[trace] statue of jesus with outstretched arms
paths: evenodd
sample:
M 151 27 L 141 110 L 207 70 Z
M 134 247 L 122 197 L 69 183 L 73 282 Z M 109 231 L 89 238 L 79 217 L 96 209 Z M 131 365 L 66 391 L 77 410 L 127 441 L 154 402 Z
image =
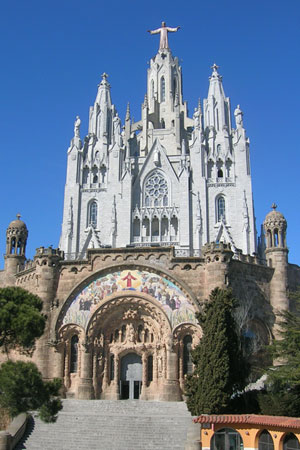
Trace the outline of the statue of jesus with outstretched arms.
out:
M 168 27 L 166 26 L 166 22 L 162 22 L 162 26 L 160 28 L 153 30 L 149 30 L 147 31 L 151 34 L 156 34 L 160 33 L 160 43 L 159 50 L 168 49 L 169 49 L 168 42 L 168 32 L 176 32 L 181 27 L 179 26 L 174 28 Z

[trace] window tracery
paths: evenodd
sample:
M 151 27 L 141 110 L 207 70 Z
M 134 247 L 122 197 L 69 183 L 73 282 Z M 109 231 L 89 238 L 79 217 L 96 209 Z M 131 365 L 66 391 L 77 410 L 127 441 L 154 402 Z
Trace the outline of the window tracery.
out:
M 144 192 L 145 206 L 168 206 L 168 185 L 166 180 L 164 176 L 159 171 L 155 171 L 147 180 L 145 184 Z

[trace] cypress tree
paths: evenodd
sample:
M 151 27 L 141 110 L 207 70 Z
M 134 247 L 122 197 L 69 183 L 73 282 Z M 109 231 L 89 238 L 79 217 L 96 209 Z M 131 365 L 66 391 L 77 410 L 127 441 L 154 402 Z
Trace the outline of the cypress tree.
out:
M 205 305 L 203 311 L 196 316 L 203 330 L 203 336 L 199 344 L 194 350 L 192 354 L 195 369 L 193 374 L 187 377 L 186 384 L 187 405 L 193 415 L 206 414 L 215 414 L 227 412 L 232 394 L 244 387 L 247 371 L 247 365 L 243 357 L 237 332 L 235 321 L 233 315 L 233 310 L 236 305 L 236 300 L 233 298 L 231 290 L 227 289 L 224 290 L 217 288 L 211 292 L 209 300 Z

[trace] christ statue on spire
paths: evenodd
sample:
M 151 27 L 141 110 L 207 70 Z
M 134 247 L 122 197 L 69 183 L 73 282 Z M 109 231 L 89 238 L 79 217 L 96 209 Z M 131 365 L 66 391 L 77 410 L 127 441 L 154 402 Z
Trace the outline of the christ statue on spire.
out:
M 156 34 L 160 33 L 160 43 L 159 50 L 169 49 L 168 42 L 168 32 L 176 32 L 181 27 L 179 26 L 174 28 L 168 27 L 166 26 L 166 22 L 162 22 L 162 26 L 160 28 L 153 30 L 149 30 L 147 31 L 151 34 Z

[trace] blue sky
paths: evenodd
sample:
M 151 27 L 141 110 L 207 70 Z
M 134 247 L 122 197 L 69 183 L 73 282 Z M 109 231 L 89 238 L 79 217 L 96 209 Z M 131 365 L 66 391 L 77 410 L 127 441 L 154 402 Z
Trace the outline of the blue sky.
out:
M 273 201 L 288 220 L 289 261 L 300 265 L 299 210 L 300 147 L 298 138 L 300 125 L 299 105 L 300 95 L 299 71 L 300 19 L 300 0 L 277 1 L 261 0 L 244 1 L 220 0 L 202 2 L 198 0 L 139 1 L 61 0 L 1 0 L 0 50 L 1 60 L 0 82 L 1 202 L 0 227 L 0 254 L 5 253 L 5 230 L 19 211 L 29 230 L 27 257 L 32 258 L 38 246 L 58 245 L 61 225 L 66 165 L 66 150 L 72 137 L 75 115 L 79 115 L 82 121 L 81 132 L 83 136 L 87 131 L 89 105 L 93 104 L 101 74 L 107 71 L 112 89 L 112 99 L 123 121 L 128 100 L 135 120 L 140 117 L 140 107 L 145 93 L 147 63 L 158 50 L 158 37 L 149 35 L 145 30 L 158 28 L 163 19 L 170 26 L 182 26 L 178 33 L 170 35 L 169 41 L 173 54 L 179 57 L 183 70 L 184 97 L 188 102 L 190 115 L 197 104 L 198 97 L 206 97 L 211 65 L 216 62 L 223 77 L 225 93 L 231 98 L 232 110 L 239 103 L 244 113 L 244 122 L 250 141 L 253 188 L 258 230 Z

